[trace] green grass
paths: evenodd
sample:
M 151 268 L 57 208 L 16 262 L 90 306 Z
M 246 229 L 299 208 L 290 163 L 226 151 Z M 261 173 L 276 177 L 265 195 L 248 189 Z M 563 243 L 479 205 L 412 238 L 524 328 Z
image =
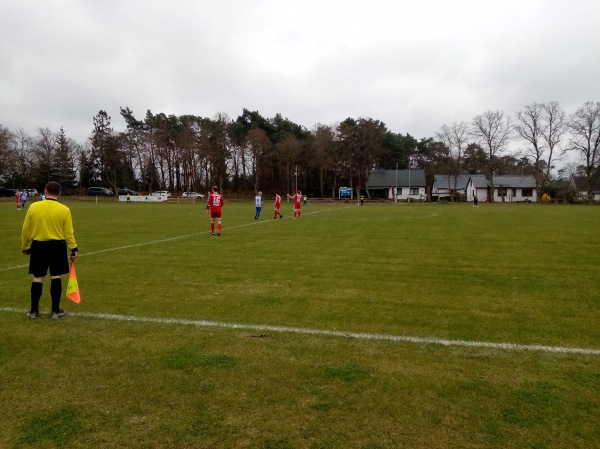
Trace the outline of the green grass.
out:
M 78 306 L 63 298 L 69 316 L 61 320 L 49 320 L 49 281 L 45 283 L 40 320 L 26 318 L 31 278 L 18 246 L 23 217 L 11 203 L 0 203 L 0 448 L 418 448 L 597 448 L 600 444 L 600 355 L 360 339 L 322 334 L 303 334 L 259 327 L 265 325 L 318 330 L 600 350 L 600 255 L 597 249 L 600 208 L 581 206 L 504 205 L 370 204 L 308 204 L 301 220 L 290 220 L 291 205 L 283 205 L 284 220 L 272 220 L 269 206 L 257 223 L 252 203 L 229 201 L 224 208 L 223 236 L 213 238 L 202 204 L 126 204 L 65 200 L 72 210 L 81 257 L 76 265 L 82 301 Z M 184 320 L 260 326 L 231 328 L 185 324 Z M 100 314 L 115 314 L 143 320 L 129 321 L 102 318 Z

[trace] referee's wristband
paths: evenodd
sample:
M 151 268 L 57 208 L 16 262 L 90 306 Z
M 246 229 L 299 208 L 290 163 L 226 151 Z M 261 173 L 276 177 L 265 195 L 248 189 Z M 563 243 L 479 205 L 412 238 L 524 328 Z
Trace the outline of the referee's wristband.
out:
M 71 249 L 71 253 L 77 253 L 78 252 L 78 248 L 73 248 L 75 249 Z

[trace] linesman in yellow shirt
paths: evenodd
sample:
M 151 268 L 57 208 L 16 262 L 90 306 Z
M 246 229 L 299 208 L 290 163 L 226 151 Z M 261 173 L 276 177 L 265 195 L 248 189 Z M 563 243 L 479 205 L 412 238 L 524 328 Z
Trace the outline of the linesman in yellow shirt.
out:
M 60 185 L 55 182 L 49 182 L 45 187 L 45 200 L 33 203 L 27 211 L 22 230 L 22 252 L 30 256 L 29 273 L 33 275 L 33 281 L 31 287 L 31 308 L 27 315 L 31 318 L 37 318 L 39 314 L 39 304 L 43 289 L 44 277 L 50 272 L 51 279 L 50 292 L 52 303 L 51 318 L 56 319 L 64 316 L 66 312 L 59 307 L 62 293 L 61 275 L 69 273 L 69 259 L 74 262 L 77 258 L 78 250 L 74 235 L 71 213 L 68 207 L 58 202 L 58 197 L 60 193 Z M 67 247 L 71 252 L 67 258 Z

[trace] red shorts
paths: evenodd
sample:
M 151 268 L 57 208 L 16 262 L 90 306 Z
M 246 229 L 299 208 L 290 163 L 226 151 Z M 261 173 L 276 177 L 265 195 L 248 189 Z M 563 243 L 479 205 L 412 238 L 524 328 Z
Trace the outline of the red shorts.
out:
M 222 218 L 222 211 L 220 208 L 217 210 L 211 209 L 211 218 Z

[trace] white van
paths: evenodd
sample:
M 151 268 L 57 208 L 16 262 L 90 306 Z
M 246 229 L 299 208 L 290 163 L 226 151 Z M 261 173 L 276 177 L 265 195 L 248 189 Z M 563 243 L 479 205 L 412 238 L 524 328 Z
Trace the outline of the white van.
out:
M 203 199 L 204 197 L 204 195 L 194 192 L 183 192 L 181 197 L 188 198 Z

